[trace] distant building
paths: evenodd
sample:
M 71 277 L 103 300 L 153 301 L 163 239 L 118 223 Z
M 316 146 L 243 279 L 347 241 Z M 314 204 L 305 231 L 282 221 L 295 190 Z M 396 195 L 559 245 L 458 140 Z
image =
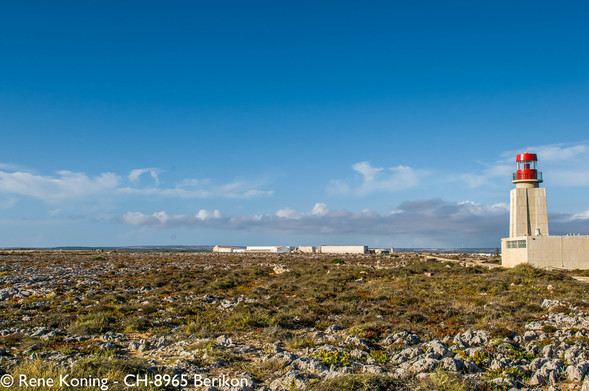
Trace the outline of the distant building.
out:
M 233 247 L 229 246 L 220 246 L 216 245 L 213 249 L 213 252 L 218 253 L 229 253 L 233 252 Z
M 347 245 L 326 245 L 318 247 L 318 252 L 322 253 L 337 254 L 365 254 L 369 251 L 367 246 Z
M 312 246 L 298 246 L 296 250 L 297 252 L 306 253 L 314 253 L 317 251 L 316 247 Z
M 288 246 L 247 246 L 245 251 L 249 253 L 290 253 L 290 247 Z
M 516 156 L 517 172 L 513 174 L 513 182 L 517 187 L 510 192 L 510 227 L 509 238 L 501 238 L 502 260 L 502 266 L 512 267 L 524 263 L 540 267 L 570 269 L 589 269 L 589 235 L 581 235 L 549 236 L 546 197 L 546 188 L 539 188 L 539 183 L 543 182 L 542 173 L 537 171 L 537 155 L 530 153 L 523 153 Z
M 371 249 L 368 251 L 372 254 L 389 254 L 391 253 L 389 249 L 378 248 L 376 249 Z

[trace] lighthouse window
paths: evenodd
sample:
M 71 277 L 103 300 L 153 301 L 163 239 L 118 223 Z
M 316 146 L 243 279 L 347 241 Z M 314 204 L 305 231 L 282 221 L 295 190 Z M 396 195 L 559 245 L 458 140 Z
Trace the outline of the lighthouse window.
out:
M 508 241 L 507 244 L 507 248 L 526 248 L 526 240 L 516 240 L 512 241 Z
M 537 169 L 537 162 L 535 161 L 519 161 L 521 162 L 517 162 L 517 168 L 518 170 L 522 170 Z

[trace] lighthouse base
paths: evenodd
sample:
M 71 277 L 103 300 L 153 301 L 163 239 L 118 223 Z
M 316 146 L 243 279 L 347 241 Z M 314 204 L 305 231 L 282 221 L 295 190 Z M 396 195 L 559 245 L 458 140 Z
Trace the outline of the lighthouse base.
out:
M 502 255 L 502 266 L 507 267 L 513 267 L 519 264 L 527 263 L 533 266 L 544 268 L 551 268 L 572 270 L 575 269 L 589 269 L 589 235 L 545 236 L 540 235 L 536 236 L 526 236 L 505 238 L 501 239 Z

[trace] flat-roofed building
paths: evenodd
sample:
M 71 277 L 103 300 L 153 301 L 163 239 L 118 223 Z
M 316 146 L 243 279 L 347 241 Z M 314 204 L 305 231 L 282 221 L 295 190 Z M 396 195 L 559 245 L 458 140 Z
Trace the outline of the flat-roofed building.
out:
M 288 246 L 247 246 L 246 248 L 246 252 L 251 253 L 290 253 L 290 247 Z
M 220 253 L 229 253 L 233 252 L 233 247 L 229 246 L 220 246 L 216 245 L 213 249 L 213 252 Z
M 367 246 L 351 245 L 323 245 L 318 247 L 318 252 L 322 253 L 337 254 L 365 254 L 369 251 Z

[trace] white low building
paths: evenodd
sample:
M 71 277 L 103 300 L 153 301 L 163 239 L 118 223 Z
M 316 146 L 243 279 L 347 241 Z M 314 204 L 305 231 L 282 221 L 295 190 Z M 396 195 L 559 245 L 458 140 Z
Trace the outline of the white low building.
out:
M 213 249 L 212 251 L 216 253 L 229 253 L 233 252 L 233 247 L 229 246 L 220 246 L 216 245 Z
M 367 246 L 350 245 L 324 245 L 318 247 L 318 252 L 322 253 L 335 254 L 365 254 L 369 251 Z
M 246 252 L 251 253 L 290 253 L 290 250 L 291 251 L 289 246 L 247 246 L 246 248 Z
M 312 246 L 301 246 L 297 247 L 296 251 L 302 253 L 315 253 L 316 251 L 316 247 Z

